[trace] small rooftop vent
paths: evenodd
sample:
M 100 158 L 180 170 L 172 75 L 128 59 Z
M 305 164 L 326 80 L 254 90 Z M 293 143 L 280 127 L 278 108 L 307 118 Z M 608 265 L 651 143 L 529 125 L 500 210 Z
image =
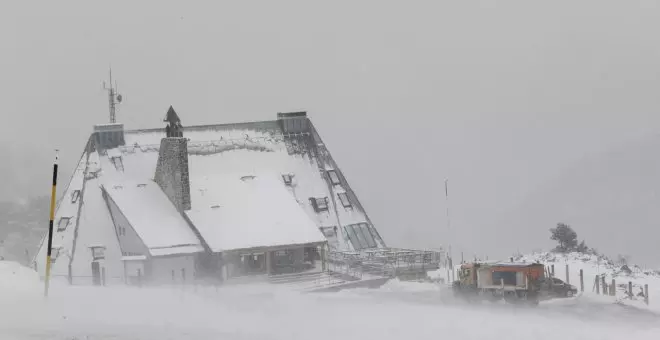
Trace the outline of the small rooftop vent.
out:
M 284 133 L 298 133 L 309 132 L 310 126 L 309 121 L 307 117 L 307 113 L 303 111 L 299 112 L 277 113 L 278 120 Z
M 97 149 L 105 150 L 114 148 L 125 145 L 124 133 L 124 129 L 123 124 L 116 123 L 114 124 L 102 124 L 94 126 L 94 140 L 96 144 Z

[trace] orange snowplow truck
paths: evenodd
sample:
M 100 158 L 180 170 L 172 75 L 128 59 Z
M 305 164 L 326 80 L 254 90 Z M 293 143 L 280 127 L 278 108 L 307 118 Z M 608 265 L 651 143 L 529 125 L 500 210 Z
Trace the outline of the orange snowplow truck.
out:
M 538 304 L 541 283 L 544 279 L 545 269 L 544 264 L 534 263 L 494 262 L 490 263 L 468 263 L 461 265 L 459 272 L 459 279 L 453 283 L 452 288 L 456 296 L 470 300 L 484 300 L 495 301 L 503 299 L 510 303 L 523 303 Z

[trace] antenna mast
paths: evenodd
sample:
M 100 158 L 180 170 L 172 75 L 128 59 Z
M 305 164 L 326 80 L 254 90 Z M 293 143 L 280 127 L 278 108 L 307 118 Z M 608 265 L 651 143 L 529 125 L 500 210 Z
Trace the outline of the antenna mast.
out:
M 451 243 L 452 239 L 451 234 L 451 227 L 450 210 L 449 206 L 448 185 L 448 179 L 445 179 L 444 186 L 445 184 L 445 191 L 446 215 L 446 219 L 448 239 L 448 249 L 447 253 L 449 267 L 448 270 L 451 270 L 452 282 L 455 278 L 454 275 L 453 260 Z M 448 280 L 449 278 L 449 272 L 448 274 Z
M 109 87 L 104 83 L 104 89 L 108 91 L 109 107 L 109 119 L 110 123 L 116 123 L 116 105 L 122 102 L 122 95 L 117 93 L 117 87 L 115 83 L 113 87 L 112 76 L 112 71 L 110 67 L 109 72 Z

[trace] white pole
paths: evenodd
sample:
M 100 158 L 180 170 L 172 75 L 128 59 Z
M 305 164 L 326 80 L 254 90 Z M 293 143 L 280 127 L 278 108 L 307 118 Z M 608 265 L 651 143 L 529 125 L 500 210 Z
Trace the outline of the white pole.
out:
M 447 236 L 448 250 L 447 255 L 450 260 L 452 256 L 451 237 L 451 224 L 449 204 L 448 189 L 448 179 L 445 179 L 445 183 L 446 211 Z M 453 268 L 448 268 L 448 271 L 451 270 L 452 282 L 455 280 L 455 276 Z M 449 260 L 449 264 L 453 265 L 453 261 Z M 448 277 L 449 280 L 449 274 Z

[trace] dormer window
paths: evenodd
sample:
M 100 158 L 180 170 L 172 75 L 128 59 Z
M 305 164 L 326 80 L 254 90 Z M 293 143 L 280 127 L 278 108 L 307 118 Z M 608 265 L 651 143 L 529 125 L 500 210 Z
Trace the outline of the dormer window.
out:
M 328 206 L 328 200 L 327 196 L 322 198 L 310 198 L 310 201 L 313 207 L 316 212 L 328 211 L 329 207 Z
M 346 192 L 341 192 L 343 193 L 338 193 L 339 200 L 340 200 L 343 207 L 345 208 L 349 208 L 351 207 L 351 203 Z
M 337 235 L 337 227 L 335 226 L 333 227 L 320 227 L 319 230 L 323 233 L 326 238 L 336 237 Z
M 61 217 L 58 222 L 57 232 L 58 231 L 65 231 L 68 226 L 71 219 L 71 217 Z
M 71 203 L 77 203 L 78 200 L 80 195 L 80 190 L 74 190 L 71 194 Z
M 292 185 L 292 181 L 294 176 L 293 174 L 283 174 L 282 176 L 283 182 L 286 184 L 284 185 L 290 186 Z
M 331 185 L 338 185 L 340 184 L 340 180 L 335 170 L 328 170 L 327 173 L 331 183 L 333 184 Z

